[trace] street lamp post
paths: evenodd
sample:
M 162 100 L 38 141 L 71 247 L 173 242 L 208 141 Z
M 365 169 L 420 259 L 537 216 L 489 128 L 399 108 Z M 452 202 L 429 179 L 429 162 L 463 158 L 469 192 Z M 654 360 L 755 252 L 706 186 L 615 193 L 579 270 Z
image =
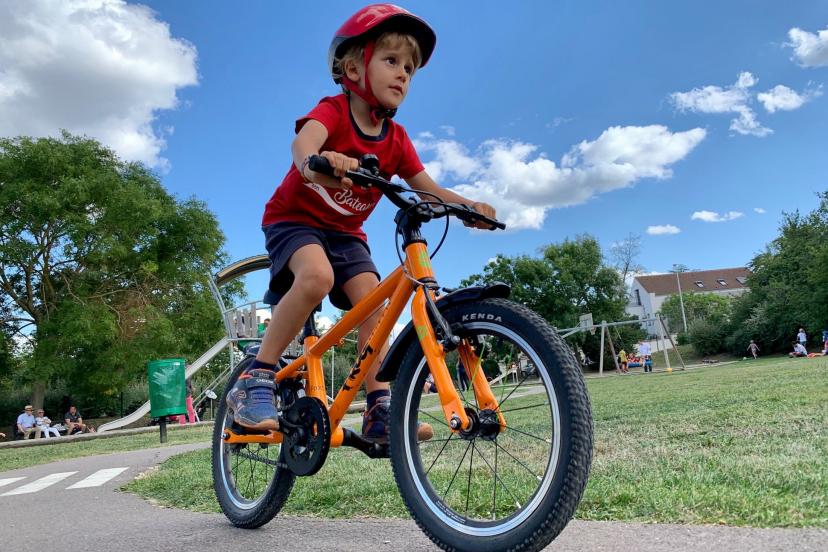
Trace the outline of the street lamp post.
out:
M 687 331 L 687 325 L 685 311 L 681 286 L 679 277 L 680 273 L 684 271 L 684 267 L 680 265 L 673 265 L 673 270 L 676 274 L 678 291 L 679 294 L 681 311 L 684 330 L 685 334 Z

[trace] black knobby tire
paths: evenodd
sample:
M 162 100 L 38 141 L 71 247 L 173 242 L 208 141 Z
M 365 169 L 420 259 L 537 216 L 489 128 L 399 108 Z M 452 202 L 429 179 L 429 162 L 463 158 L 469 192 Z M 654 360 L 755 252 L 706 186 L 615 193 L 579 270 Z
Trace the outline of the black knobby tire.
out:
M 419 343 L 415 341 L 404 357 L 392 396 L 391 457 L 395 479 L 407 508 L 421 529 L 443 550 L 540 550 L 555 538 L 573 516 L 587 482 L 592 456 L 592 417 L 584 380 L 571 350 L 546 321 L 527 308 L 503 299 L 490 299 L 449 307 L 442 313 L 450 324 L 463 324 L 457 334 L 470 342 L 489 369 L 503 359 L 532 362 L 536 370 L 517 371 L 521 380 L 517 386 L 492 384 L 508 427 L 494 439 L 482 429 L 476 438 L 450 433 L 439 405 L 423 399 L 423 386 L 428 370 Z M 431 442 L 417 443 L 417 422 L 430 422 L 436 431 Z M 464 395 L 468 411 L 480 420 L 492 419 L 491 412 L 479 416 L 473 393 Z M 509 498 L 498 505 L 498 493 Z M 503 471 L 498 474 L 498 453 Z M 464 497 L 462 487 L 468 481 Z
M 219 402 L 214 429 L 212 448 L 212 469 L 215 494 L 223 512 L 233 525 L 243 528 L 257 528 L 269 522 L 282 508 L 292 489 L 296 476 L 284 467 L 284 456 L 279 445 L 264 447 L 257 445 L 227 445 L 222 438 L 225 426 L 240 430 L 234 425 L 225 400 L 226 395 L 233 386 L 241 373 L 250 365 L 254 357 L 247 357 L 239 363 L 229 378 Z M 244 484 L 248 484 L 255 479 L 262 482 L 260 493 L 254 483 L 252 489 L 241 490 Z M 261 458 L 260 462 L 250 457 Z M 273 466 L 275 462 L 281 466 Z

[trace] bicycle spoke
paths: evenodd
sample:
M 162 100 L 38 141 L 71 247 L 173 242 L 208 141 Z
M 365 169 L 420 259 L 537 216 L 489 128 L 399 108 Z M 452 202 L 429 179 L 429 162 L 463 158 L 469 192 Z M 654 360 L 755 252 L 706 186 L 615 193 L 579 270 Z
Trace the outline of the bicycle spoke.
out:
M 497 476 L 496 470 L 492 469 L 491 465 L 481 451 L 478 450 L 478 454 L 480 457 L 487 465 L 492 471 L 495 477 L 495 481 L 500 483 L 503 487 L 512 497 L 515 501 L 517 507 L 520 508 L 522 507 L 520 499 L 513 493 L 501 478 Z M 497 451 L 497 447 L 495 450 Z
M 466 504 L 465 507 L 465 517 L 468 521 L 468 511 L 470 495 L 471 479 L 473 467 L 473 459 L 475 448 L 475 439 L 472 439 L 471 444 L 472 445 L 470 458 L 469 471 L 467 482 Z
M 446 490 L 443 495 L 443 499 L 444 501 L 455 479 L 458 472 L 464 461 L 469 449 L 471 446 L 471 441 L 465 451 L 458 465 Z
M 444 419 L 440 419 L 436 417 L 421 409 L 418 409 L 418 413 L 420 413 L 431 418 L 437 422 L 441 424 L 445 424 L 446 423 Z
M 511 426 L 504 426 L 504 429 L 508 429 L 522 434 L 531 437 L 548 444 L 552 444 L 551 439 L 546 439 L 518 429 Z
M 508 455 L 513 459 L 525 469 L 534 477 L 540 481 L 542 478 L 536 474 L 527 466 L 520 460 L 510 453 L 506 448 L 501 446 L 500 444 L 495 441 L 496 448 L 503 448 L 504 452 Z
M 435 458 L 431 465 L 426 472 L 426 476 L 428 475 L 430 471 L 436 463 L 440 456 L 441 456 L 447 445 L 454 435 L 452 435 L 452 436 L 445 440 L 445 442 Z
M 494 470 L 495 481 L 493 487 L 493 502 L 492 519 L 496 519 L 496 515 L 497 509 L 496 505 L 497 489 L 497 469 L 498 453 L 498 449 L 499 448 L 495 447 Z
M 513 408 L 505 410 L 499 409 L 500 413 L 514 412 L 516 411 L 523 410 L 545 406 L 547 406 L 551 403 L 547 402 L 545 402 L 540 404 L 528 406 L 520 407 Z
M 499 405 L 502 406 L 511 396 L 527 379 L 528 377 L 528 372 L 515 387 L 515 388 L 511 390 L 509 394 L 501 401 L 499 401 Z

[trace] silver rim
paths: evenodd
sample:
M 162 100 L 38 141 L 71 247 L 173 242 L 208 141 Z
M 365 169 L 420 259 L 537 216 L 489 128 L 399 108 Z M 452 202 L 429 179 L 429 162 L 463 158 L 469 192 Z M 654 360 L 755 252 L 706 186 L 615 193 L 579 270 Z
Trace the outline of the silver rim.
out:
M 265 498 L 276 479 L 277 466 L 268 464 L 279 460 L 280 445 L 271 446 L 249 445 L 238 450 L 231 450 L 232 446 L 220 440 L 219 460 L 222 482 L 229 498 L 234 506 L 242 510 L 251 510 L 257 507 Z M 232 422 L 232 417 L 227 413 L 222 423 L 222 433 Z
M 544 366 L 538 354 L 523 338 L 507 328 L 485 322 L 465 323 L 466 329 L 475 334 L 486 333 L 508 340 L 537 367 L 536 376 L 545 389 L 551 420 L 552 435 L 550 439 L 541 439 L 549 443 L 551 449 L 545 465 L 543 476 L 537 476 L 539 483 L 525 505 L 516 500 L 517 510 L 500 520 L 471 519 L 468 515 L 468 506 L 471 484 L 467 488 L 466 511 L 462 512 L 450 507 L 428 479 L 428 475 L 422 476 L 419 468 L 423 467 L 419 444 L 410 429 L 416 427 L 416 421 L 412 419 L 414 397 L 419 396 L 422 390 L 416 383 L 427 368 L 424 358 L 420 361 L 406 395 L 403 425 L 403 444 L 408 468 L 421 499 L 432 514 L 453 530 L 475 537 L 489 537 L 502 534 L 512 530 L 528 519 L 538 508 L 549 490 L 559 463 L 561 441 L 560 422 L 560 410 L 557 397 L 548 372 L 549 367 Z M 495 498 L 497 487 L 503 485 L 502 479 L 498 479 L 496 455 L 494 466 L 483 455 L 484 467 L 488 467 L 494 474 Z M 469 459 L 469 481 L 471 480 L 473 456 Z M 445 422 L 441 411 L 436 414 L 444 426 Z M 520 383 L 512 392 L 516 391 L 528 378 L 523 378 Z M 492 516 L 496 516 L 497 504 L 495 499 Z M 474 440 L 470 446 L 474 456 L 475 450 Z M 434 420 L 429 420 L 433 425 L 438 423 Z M 502 409 L 505 416 L 508 409 Z M 509 451 L 504 452 L 514 458 Z M 508 495 L 508 488 L 503 491 Z M 447 440 L 443 447 L 449 444 Z

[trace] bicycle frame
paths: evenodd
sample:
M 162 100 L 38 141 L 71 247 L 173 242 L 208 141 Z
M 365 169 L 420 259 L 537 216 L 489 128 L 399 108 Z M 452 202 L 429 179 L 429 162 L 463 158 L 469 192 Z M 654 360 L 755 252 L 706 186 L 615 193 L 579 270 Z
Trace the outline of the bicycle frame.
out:
M 437 338 L 428 313 L 426 292 L 435 300 L 434 290 L 414 282 L 435 282 L 427 246 L 421 240 L 405 245 L 405 272 L 402 266 L 396 269 L 373 290 L 361 300 L 322 336 L 306 336 L 304 340 L 304 354 L 277 372 L 276 382 L 301 376 L 307 380 L 305 391 L 307 395 L 318 399 L 327 406 L 331 424 L 331 447 L 343 445 L 344 435 L 341 423 L 366 375 L 376 362 L 390 335 L 392 329 L 412 295 L 411 314 L 414 327 L 435 383 L 446 422 L 452 432 L 469 429 L 472 423 L 457 392 L 445 361 L 445 349 Z M 345 336 L 384 306 L 385 310 L 345 381 L 329 406 L 327 397 L 322 366 L 322 355 L 331 348 L 341 344 Z M 480 365 L 480 361 L 471 344 L 463 339 L 458 346 L 459 356 L 470 374 L 476 401 L 481 409 L 490 409 L 498 413 L 501 431 L 507 426 Z M 281 443 L 283 434 L 275 430 L 267 434 L 237 434 L 227 429 L 226 443 Z

